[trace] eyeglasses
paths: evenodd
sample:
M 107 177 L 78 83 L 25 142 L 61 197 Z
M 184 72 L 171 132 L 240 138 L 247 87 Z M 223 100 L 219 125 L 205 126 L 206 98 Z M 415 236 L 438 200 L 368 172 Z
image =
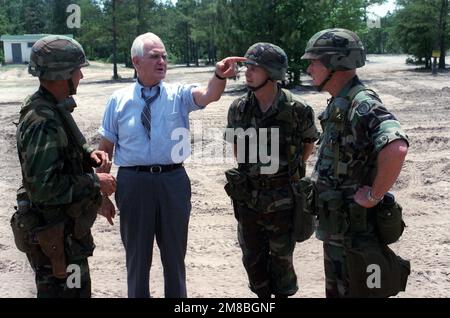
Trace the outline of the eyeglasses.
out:
M 162 58 L 165 62 L 167 59 L 167 54 L 159 54 L 155 53 L 152 53 L 148 54 L 148 56 L 150 59 L 156 60 L 160 60 Z

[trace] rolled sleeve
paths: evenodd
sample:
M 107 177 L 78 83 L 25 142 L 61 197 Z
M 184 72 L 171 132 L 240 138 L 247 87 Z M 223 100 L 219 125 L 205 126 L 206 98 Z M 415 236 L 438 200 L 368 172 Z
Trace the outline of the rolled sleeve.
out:
M 203 109 L 207 106 L 205 105 L 197 105 L 195 102 L 193 94 L 193 89 L 199 87 L 199 85 L 197 84 L 192 84 L 188 85 L 181 85 L 180 88 L 180 95 L 184 105 L 186 105 L 187 111 L 189 113 L 198 110 Z
M 375 151 L 379 152 L 388 144 L 396 140 L 404 140 L 409 146 L 409 142 L 408 137 L 405 133 L 401 127 L 399 122 L 396 120 L 388 120 L 381 122 L 378 128 L 372 136 Z
M 402 128 L 399 122 L 392 113 L 387 110 L 381 102 L 377 101 L 370 101 L 361 103 L 360 108 L 367 111 L 359 111 L 357 107 L 356 112 L 357 122 L 356 131 L 360 131 L 361 135 L 366 131 L 369 142 L 373 145 L 375 152 L 380 152 L 387 144 L 400 139 L 405 141 L 409 146 L 409 141 L 408 137 Z

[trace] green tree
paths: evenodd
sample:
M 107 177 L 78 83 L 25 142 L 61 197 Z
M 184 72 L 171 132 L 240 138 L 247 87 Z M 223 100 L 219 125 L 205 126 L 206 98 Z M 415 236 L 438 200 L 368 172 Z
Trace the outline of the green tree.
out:
M 431 55 L 433 50 L 438 50 L 444 53 L 448 48 L 448 28 L 447 30 L 449 15 L 448 0 L 398 0 L 398 4 L 402 7 L 396 14 L 396 22 L 395 35 L 400 45 L 405 52 L 414 56 L 420 61 L 424 61 L 426 69 L 431 67 Z M 445 68 L 445 54 L 441 54 L 440 62 L 439 64 L 441 68 Z
M 67 25 L 67 21 L 68 13 L 66 13 L 67 6 L 75 2 L 72 0 L 49 0 L 50 5 L 52 10 L 49 10 L 51 13 L 50 25 L 49 30 L 52 34 L 73 34 L 73 29 L 69 29 Z
M 176 9 L 178 14 L 177 17 L 176 29 L 179 35 L 179 39 L 178 43 L 174 43 L 177 48 L 180 55 L 184 57 L 184 60 L 188 68 L 193 60 L 198 66 L 197 53 L 197 47 L 192 34 L 193 29 L 194 13 L 197 7 L 197 2 L 194 0 L 178 0 L 176 4 Z
M 46 21 L 49 21 L 48 11 L 46 7 L 49 4 L 45 1 L 41 0 L 22 0 L 22 13 L 23 29 L 25 33 L 33 34 L 44 33 L 46 32 Z
M 206 64 L 214 64 L 216 60 L 216 33 L 217 25 L 216 21 L 217 17 L 217 0 L 204 0 L 199 2 L 194 14 L 192 23 L 191 36 L 196 46 L 197 57 L 206 58 L 207 60 Z M 198 58 L 196 62 L 198 63 Z

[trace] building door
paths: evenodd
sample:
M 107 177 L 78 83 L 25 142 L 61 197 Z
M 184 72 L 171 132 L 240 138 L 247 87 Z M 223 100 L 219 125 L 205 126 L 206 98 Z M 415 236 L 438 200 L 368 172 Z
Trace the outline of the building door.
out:
M 13 63 L 15 64 L 19 64 L 23 62 L 22 57 L 21 44 L 19 43 L 12 43 L 12 47 Z

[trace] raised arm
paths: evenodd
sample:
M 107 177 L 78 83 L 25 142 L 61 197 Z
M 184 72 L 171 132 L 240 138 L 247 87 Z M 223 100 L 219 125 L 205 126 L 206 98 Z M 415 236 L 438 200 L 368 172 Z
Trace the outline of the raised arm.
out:
M 212 102 L 219 100 L 221 96 L 224 91 L 226 83 L 226 79 L 237 75 L 238 69 L 236 63 L 245 61 L 247 59 L 243 57 L 229 57 L 220 61 L 216 64 L 215 73 L 208 83 L 207 87 L 200 87 L 194 88 L 192 92 L 194 99 L 195 103 L 200 106 L 205 106 Z

